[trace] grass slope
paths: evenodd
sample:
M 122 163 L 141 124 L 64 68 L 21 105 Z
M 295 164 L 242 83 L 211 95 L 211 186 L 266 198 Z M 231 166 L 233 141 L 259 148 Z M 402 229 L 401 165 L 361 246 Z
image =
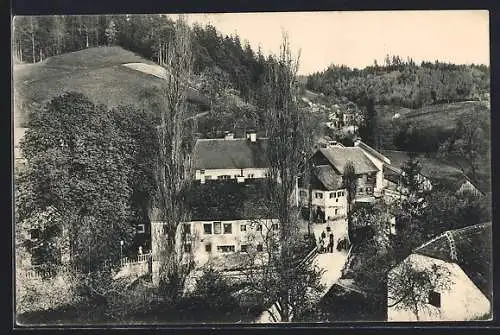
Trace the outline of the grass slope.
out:
M 143 63 L 149 65 L 155 64 L 119 47 L 96 47 L 52 57 L 40 63 L 15 65 L 13 74 L 16 103 L 15 114 L 19 113 L 22 121 L 25 116 L 26 106 L 33 102 L 42 103 L 67 91 L 76 91 L 84 94 L 97 103 L 101 103 L 110 107 L 120 105 L 131 105 L 140 106 L 143 100 L 144 93 L 151 89 L 160 88 L 162 83 L 161 79 L 153 75 L 129 68 L 123 65 L 129 63 Z M 194 90 L 190 90 L 188 96 L 189 100 L 202 106 L 206 105 L 206 100 Z

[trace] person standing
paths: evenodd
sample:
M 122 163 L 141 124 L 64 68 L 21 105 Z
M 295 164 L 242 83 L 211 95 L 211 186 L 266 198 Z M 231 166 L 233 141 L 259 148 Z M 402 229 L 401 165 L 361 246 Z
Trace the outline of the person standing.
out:
M 333 253 L 334 243 L 334 237 L 333 233 L 330 233 L 329 238 L 329 252 L 332 253 Z

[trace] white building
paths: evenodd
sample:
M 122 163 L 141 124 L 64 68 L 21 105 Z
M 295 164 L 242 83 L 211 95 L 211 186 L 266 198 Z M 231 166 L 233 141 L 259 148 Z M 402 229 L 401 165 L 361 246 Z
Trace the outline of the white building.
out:
M 188 202 L 191 216 L 190 220 L 179 225 L 176 235 L 177 251 L 185 254 L 186 259 L 192 259 L 196 267 L 200 267 L 210 262 L 220 270 L 232 270 L 247 266 L 252 254 L 261 260 L 265 259 L 268 243 L 279 230 L 279 223 L 264 199 L 264 185 L 263 180 L 254 179 L 241 183 L 233 180 L 221 182 L 217 181 L 208 181 L 193 186 Z M 161 243 L 166 237 L 165 223 L 160 220 L 152 220 L 151 236 L 152 240 L 153 266 L 153 279 L 156 283 L 158 279 L 158 269 Z M 186 238 L 182 238 L 184 232 Z
M 492 285 L 491 248 L 491 222 L 446 232 L 418 248 L 409 256 L 389 272 L 387 285 L 388 289 L 387 316 L 388 321 L 417 321 L 417 316 L 414 311 L 398 301 L 399 295 L 395 293 L 396 282 L 398 281 L 405 266 L 411 266 L 416 270 L 423 270 L 430 271 L 436 266 L 445 269 L 446 277 L 441 279 L 447 285 L 441 285 L 426 292 L 421 292 L 421 287 L 416 288 L 420 297 L 418 312 L 418 321 L 464 321 L 491 318 Z
M 388 159 L 364 143 L 358 140 L 353 147 L 346 147 L 335 142 L 326 147 L 320 149 L 312 156 L 313 172 L 310 183 L 300 180 L 299 185 L 299 206 L 309 207 L 309 186 L 311 187 L 312 197 L 311 203 L 317 220 L 321 222 L 330 221 L 345 220 L 347 213 L 347 191 L 343 185 L 343 172 L 347 163 L 352 161 L 357 177 L 357 187 L 356 202 L 371 202 L 380 197 L 385 186 L 384 182 L 383 165 L 390 163 Z
M 268 172 L 269 164 L 266 154 L 268 142 L 267 138 L 258 138 L 256 132 L 252 131 L 246 133 L 246 138 L 234 138 L 233 133 L 227 133 L 224 139 L 198 139 L 194 147 L 193 159 L 195 172 L 195 179 L 203 182 L 214 179 L 224 180 L 233 179 L 240 181 L 247 179 L 256 179 L 265 178 Z

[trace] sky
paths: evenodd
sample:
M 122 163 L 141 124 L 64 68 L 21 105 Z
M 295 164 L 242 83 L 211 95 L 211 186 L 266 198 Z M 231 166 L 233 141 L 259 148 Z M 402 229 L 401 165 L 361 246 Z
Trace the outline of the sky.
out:
M 238 34 L 242 42 L 247 40 L 255 51 L 260 46 L 263 54 L 278 53 L 283 30 L 289 34 L 293 54 L 297 55 L 300 48 L 300 63 L 299 74 L 304 75 L 323 70 L 332 64 L 361 68 L 373 64 L 375 59 L 382 65 L 386 54 L 398 55 L 405 59 L 410 56 L 416 62 L 437 60 L 459 64 L 489 64 L 489 15 L 487 10 L 448 10 L 444 11 L 364 11 L 253 13 L 187 14 L 188 23 L 212 24 L 224 35 Z

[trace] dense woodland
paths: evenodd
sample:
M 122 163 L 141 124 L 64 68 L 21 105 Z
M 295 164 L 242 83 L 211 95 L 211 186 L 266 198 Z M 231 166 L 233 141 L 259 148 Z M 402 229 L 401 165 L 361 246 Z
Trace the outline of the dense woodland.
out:
M 308 89 L 332 96 L 344 96 L 356 103 L 368 98 L 378 105 L 391 105 L 409 108 L 419 108 L 427 105 L 469 100 L 478 100 L 489 92 L 489 68 L 484 65 L 458 65 L 439 62 L 423 62 L 418 66 L 411 58 L 404 61 L 398 56 L 387 56 L 384 65 L 378 65 L 375 60 L 374 65 L 360 70 L 359 69 L 333 65 L 324 71 L 309 76 L 306 85 Z

